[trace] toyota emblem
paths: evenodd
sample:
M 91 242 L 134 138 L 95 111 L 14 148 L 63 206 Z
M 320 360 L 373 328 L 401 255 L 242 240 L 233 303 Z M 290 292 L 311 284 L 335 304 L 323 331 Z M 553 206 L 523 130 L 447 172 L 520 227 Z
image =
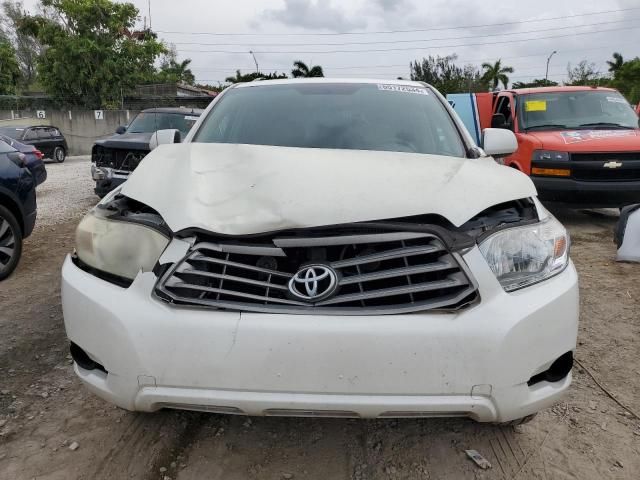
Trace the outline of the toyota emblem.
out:
M 308 301 L 316 301 L 329 296 L 337 289 L 337 274 L 331 267 L 324 265 L 307 265 L 300 269 L 291 279 L 288 286 L 291 293 L 298 298 Z

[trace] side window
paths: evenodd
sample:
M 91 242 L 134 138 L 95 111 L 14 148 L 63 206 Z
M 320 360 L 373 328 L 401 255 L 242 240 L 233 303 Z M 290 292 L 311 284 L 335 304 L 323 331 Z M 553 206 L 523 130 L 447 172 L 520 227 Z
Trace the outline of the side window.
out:
M 496 113 L 500 113 L 504 115 L 507 124 L 509 128 L 513 129 L 513 122 L 511 106 L 510 98 L 504 95 L 500 100 L 497 111 Z
M 25 140 L 36 140 L 38 137 L 37 130 L 35 129 L 28 129 L 25 134 L 24 137 Z
M 61 134 L 57 128 L 50 128 L 46 130 L 48 130 L 51 137 L 60 137 L 61 135 Z
M 50 135 L 49 129 L 45 128 L 41 128 L 37 129 L 38 138 L 41 139 L 50 139 L 51 137 L 51 133 Z

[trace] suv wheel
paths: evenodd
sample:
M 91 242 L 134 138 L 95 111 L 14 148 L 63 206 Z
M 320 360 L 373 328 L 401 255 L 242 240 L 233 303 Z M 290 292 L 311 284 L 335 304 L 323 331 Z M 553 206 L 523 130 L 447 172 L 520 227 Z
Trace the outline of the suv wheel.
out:
M 55 147 L 54 151 L 53 152 L 53 158 L 56 162 L 60 163 L 64 162 L 66 157 L 66 153 L 63 147 Z
M 0 205 L 0 280 L 7 278 L 15 269 L 18 263 L 22 249 L 22 232 L 14 215 L 9 210 Z

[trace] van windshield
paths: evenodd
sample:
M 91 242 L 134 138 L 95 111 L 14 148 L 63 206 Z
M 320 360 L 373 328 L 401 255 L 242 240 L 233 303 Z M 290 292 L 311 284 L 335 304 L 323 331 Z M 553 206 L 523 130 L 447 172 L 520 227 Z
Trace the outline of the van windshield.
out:
M 407 85 L 326 83 L 290 83 L 292 84 L 244 86 L 226 91 L 194 136 L 193 142 L 247 144 L 310 148 L 368 150 L 406 152 L 464 157 L 465 149 L 451 117 L 440 100 L 427 88 Z
M 199 114 L 169 113 L 141 112 L 136 116 L 127 129 L 127 133 L 149 133 L 164 129 L 177 129 L 185 136 L 197 120 Z
M 609 129 L 613 128 L 628 129 L 638 128 L 638 117 L 624 97 L 616 91 L 586 90 L 584 91 L 558 92 L 549 92 L 521 95 L 517 98 L 520 103 L 519 112 L 521 130 L 593 129 L 604 128 Z

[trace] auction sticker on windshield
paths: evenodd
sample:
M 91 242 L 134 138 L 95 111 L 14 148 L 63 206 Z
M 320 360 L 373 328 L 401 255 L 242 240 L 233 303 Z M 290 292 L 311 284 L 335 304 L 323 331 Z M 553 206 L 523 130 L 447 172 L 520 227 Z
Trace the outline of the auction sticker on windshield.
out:
M 547 104 L 546 100 L 531 100 L 525 102 L 525 111 L 529 112 L 542 111 L 546 111 L 547 109 Z
M 424 88 L 402 85 L 382 84 L 378 84 L 378 90 L 398 92 L 406 93 L 410 93 L 424 95 L 428 95 L 428 90 Z

